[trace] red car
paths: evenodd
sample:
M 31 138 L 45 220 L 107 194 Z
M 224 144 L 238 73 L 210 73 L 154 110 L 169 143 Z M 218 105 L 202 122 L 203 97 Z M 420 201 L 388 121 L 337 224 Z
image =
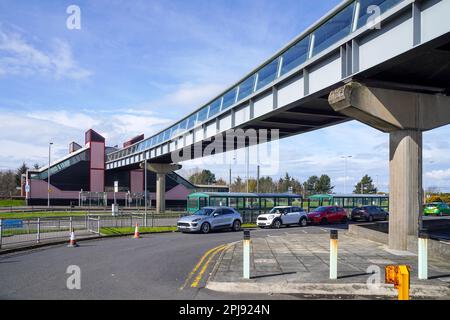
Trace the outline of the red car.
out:
M 348 218 L 346 211 L 342 208 L 335 206 L 323 206 L 317 208 L 308 214 L 308 219 L 310 223 L 317 224 L 340 223 L 346 223 Z

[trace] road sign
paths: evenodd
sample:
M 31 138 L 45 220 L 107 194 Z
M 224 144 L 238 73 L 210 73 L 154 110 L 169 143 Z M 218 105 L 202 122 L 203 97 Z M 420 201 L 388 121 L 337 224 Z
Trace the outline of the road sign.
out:
M 118 181 L 114 181 L 114 192 L 119 192 L 119 186 Z
M 30 185 L 25 185 L 25 192 L 28 193 L 30 192 Z

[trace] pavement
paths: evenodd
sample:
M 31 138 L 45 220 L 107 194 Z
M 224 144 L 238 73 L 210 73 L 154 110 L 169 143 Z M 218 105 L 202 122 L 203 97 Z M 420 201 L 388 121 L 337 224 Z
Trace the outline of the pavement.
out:
M 318 227 L 309 227 L 290 232 L 286 232 L 253 239 L 251 243 L 250 271 L 251 277 L 248 281 L 243 279 L 243 264 L 242 241 L 232 244 L 222 253 L 208 282 L 206 288 L 216 291 L 240 293 L 300 294 L 308 296 L 332 295 L 337 296 L 343 295 L 350 296 L 396 298 L 397 292 L 393 286 L 384 284 L 384 270 L 386 265 L 394 265 L 403 264 L 411 266 L 411 297 L 418 298 L 450 299 L 450 261 L 429 260 L 429 274 L 430 280 L 417 280 L 417 255 L 405 252 L 394 252 L 389 250 L 383 245 L 371 241 L 349 237 L 346 231 L 339 231 L 338 280 L 329 280 L 329 230 Z

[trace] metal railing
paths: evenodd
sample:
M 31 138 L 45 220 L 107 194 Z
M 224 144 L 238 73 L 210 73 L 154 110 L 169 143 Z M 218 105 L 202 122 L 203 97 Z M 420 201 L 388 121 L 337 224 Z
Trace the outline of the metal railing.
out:
M 72 229 L 78 238 L 91 237 L 101 235 L 102 228 L 128 228 L 133 227 L 137 224 L 143 227 L 167 227 L 176 226 L 178 219 L 185 215 L 185 213 L 159 214 L 152 212 L 145 214 L 142 213 L 122 214 L 118 216 L 104 215 L 87 215 L 60 217 L 31 218 L 21 219 L 0 219 L 0 249 L 37 244 L 45 242 L 60 241 L 68 238 Z

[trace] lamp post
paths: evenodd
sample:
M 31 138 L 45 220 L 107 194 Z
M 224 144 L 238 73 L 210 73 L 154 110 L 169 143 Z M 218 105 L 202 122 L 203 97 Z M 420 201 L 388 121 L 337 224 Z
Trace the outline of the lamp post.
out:
M 51 174 L 50 173 L 51 155 L 51 146 L 54 144 L 51 142 L 49 143 L 48 156 L 48 208 L 50 208 L 50 178 Z
M 347 192 L 347 163 L 348 159 L 352 158 L 352 156 L 348 155 L 350 156 L 343 156 L 340 158 L 345 159 L 345 169 L 344 186 L 344 194 L 348 193 Z
M 147 203 L 148 199 L 147 184 L 147 155 L 145 156 L 144 165 L 144 202 L 145 206 L 144 211 L 144 227 L 147 227 Z
M 232 163 L 234 163 L 236 159 L 236 155 L 234 153 L 232 162 L 230 162 L 229 169 L 229 193 L 231 193 L 232 177 L 232 167 L 231 169 Z
M 245 150 L 246 150 L 246 181 L 247 179 L 246 188 L 247 193 L 249 193 L 249 156 L 250 158 L 249 151 L 250 151 L 249 148 L 251 146 L 247 146 Z

